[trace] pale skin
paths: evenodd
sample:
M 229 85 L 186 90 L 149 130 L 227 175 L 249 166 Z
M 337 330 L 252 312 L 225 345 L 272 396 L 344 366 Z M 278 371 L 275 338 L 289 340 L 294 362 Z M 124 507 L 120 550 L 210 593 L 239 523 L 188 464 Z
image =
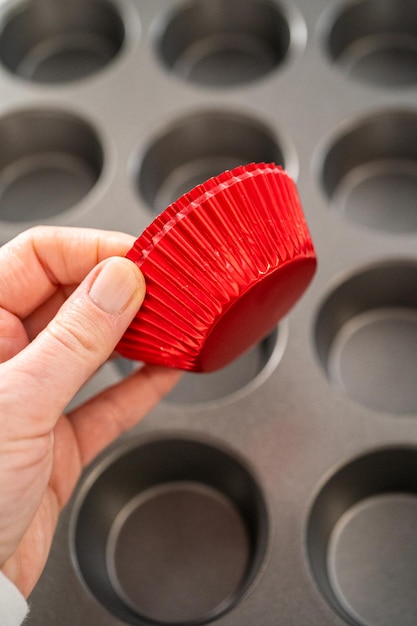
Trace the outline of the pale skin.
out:
M 126 234 L 86 229 L 50 227 L 35 227 L 0 248 L 0 568 L 27 597 L 35 586 L 47 560 L 60 511 L 70 497 L 84 467 L 120 434 L 135 425 L 177 382 L 180 373 L 166 368 L 147 366 L 67 414 L 62 413 L 78 390 L 109 357 L 141 304 L 145 293 L 145 281 L 139 269 L 129 260 L 122 258 L 135 239 Z M 111 292 L 106 286 L 111 281 L 118 286 Z

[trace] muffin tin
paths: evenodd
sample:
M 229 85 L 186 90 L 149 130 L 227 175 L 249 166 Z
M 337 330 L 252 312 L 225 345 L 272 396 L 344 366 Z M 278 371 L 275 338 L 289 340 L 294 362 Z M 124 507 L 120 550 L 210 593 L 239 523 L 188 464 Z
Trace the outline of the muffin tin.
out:
M 47 567 L 31 597 L 28 624 L 169 626 L 173 624 L 358 626 L 415 625 L 417 618 L 417 531 L 417 255 L 417 6 L 415 0 L 182 0 L 76 0 L 11 0 L 1 2 L 0 59 L 0 236 L 3 243 L 31 225 L 46 223 L 117 229 L 138 235 L 156 214 L 187 189 L 224 170 L 253 161 L 279 162 L 295 177 L 320 262 L 313 284 L 285 320 L 266 338 L 222 372 L 186 375 L 175 390 L 140 424 L 113 444 L 87 469 L 70 504 L 63 513 Z M 105 366 L 74 400 L 74 404 L 124 376 L 136 365 L 122 359 Z

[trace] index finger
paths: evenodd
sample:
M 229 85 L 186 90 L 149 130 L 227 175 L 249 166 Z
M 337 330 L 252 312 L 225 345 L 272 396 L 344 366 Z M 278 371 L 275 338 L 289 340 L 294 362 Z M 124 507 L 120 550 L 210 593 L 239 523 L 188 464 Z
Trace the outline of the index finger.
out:
M 37 226 L 24 232 L 0 248 L 0 307 L 21 318 L 25 318 L 53 294 L 59 286 L 79 284 L 93 267 L 109 256 L 124 256 L 134 242 L 134 237 L 128 234 L 110 231 L 82 228 L 43 226 Z
M 68 415 L 79 445 L 79 453 L 83 466 L 87 464 L 108 445 L 124 432 L 131 428 L 143 418 L 174 386 L 182 376 L 182 372 L 173 369 L 150 365 L 144 365 L 138 370 L 120 382 L 106 389 L 80 406 L 74 409 Z

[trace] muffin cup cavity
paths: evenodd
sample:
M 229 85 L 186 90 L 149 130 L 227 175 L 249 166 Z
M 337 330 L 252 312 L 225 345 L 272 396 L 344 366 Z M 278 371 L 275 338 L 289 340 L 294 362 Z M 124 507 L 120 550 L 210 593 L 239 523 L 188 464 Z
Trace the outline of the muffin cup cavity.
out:
M 396 235 L 402 235 L 417 232 L 417 211 L 415 201 L 417 190 L 417 146 L 415 139 L 417 132 L 417 115 L 413 110 L 394 110 L 379 111 L 373 115 L 356 121 L 342 131 L 327 148 L 323 159 L 321 175 L 323 188 L 330 202 L 332 211 L 364 228 Z
M 326 14 L 326 26 L 325 43 L 329 56 L 346 74 L 359 81 L 392 89 L 404 88 L 417 85 L 417 23 L 415 17 L 416 8 L 413 0 L 362 0 L 358 2 L 346 2 L 338 6 L 336 10 L 332 9 L 331 16 Z
M 10 73 L 31 82 L 52 85 L 62 84 L 89 77 L 106 67 L 118 54 L 123 46 L 125 35 L 124 23 L 115 4 L 106 0 L 74 0 L 70 2 L 51 0 L 22 0 L 2 16 L 3 25 L 0 35 L 0 61 Z
M 22 222 L 34 222 L 50 218 L 69 209 L 82 200 L 95 185 L 102 171 L 104 155 L 100 141 L 94 130 L 88 123 L 74 115 L 61 110 L 35 109 L 14 112 L 0 119 L 0 144 L 2 148 L 0 158 L 0 220 L 11 223 Z
M 417 543 L 415 531 L 417 520 L 417 448 L 399 447 L 376 450 L 357 458 L 343 466 L 328 479 L 317 495 L 310 512 L 307 530 L 307 548 L 310 565 L 315 580 L 324 597 L 333 609 L 351 626 L 387 626 L 391 624 L 401 624 L 407 626 L 414 624 L 417 607 L 415 591 L 417 580 L 415 564 L 417 556 Z
M 415 287 L 417 283 L 417 265 L 414 261 L 400 260 L 383 262 L 357 272 L 333 289 L 321 306 L 315 323 L 315 341 L 319 360 L 331 385 L 355 401 L 375 410 L 400 415 L 417 413 L 417 295 Z
M 128 624 L 137 625 L 203 624 L 215 619 L 238 603 L 252 583 L 263 561 L 268 541 L 268 518 L 262 492 L 250 469 L 234 453 L 202 440 L 165 435 L 131 443 L 97 465 L 78 494 L 72 522 L 72 550 L 77 570 L 89 590 L 108 611 Z
M 290 50 L 292 33 L 288 17 L 280 6 L 268 0 L 229 0 L 226 4 L 220 0 L 195 0 L 179 7 L 167 17 L 165 17 L 161 35 L 157 39 L 156 46 L 160 59 L 167 69 L 187 81 L 205 87 L 225 88 L 250 83 L 268 74 L 283 64 Z
M 184 372 L 180 380 L 171 392 L 163 400 L 169 404 L 190 406 L 215 404 L 230 401 L 249 393 L 263 383 L 278 365 L 284 352 L 287 340 L 288 328 L 286 322 L 281 322 L 278 327 L 263 340 L 229 365 L 219 371 L 211 373 L 202 373 Z M 136 362 L 120 358 L 117 362 L 117 368 L 124 377 L 134 371 Z
M 139 192 L 154 214 L 158 214 L 179 197 L 204 181 L 228 169 L 253 162 L 274 162 L 285 167 L 294 176 L 294 157 L 289 146 L 284 142 L 276 138 L 268 127 L 254 118 L 231 111 L 215 111 L 196 112 L 177 120 L 152 140 L 140 158 L 136 176 L 136 183 Z

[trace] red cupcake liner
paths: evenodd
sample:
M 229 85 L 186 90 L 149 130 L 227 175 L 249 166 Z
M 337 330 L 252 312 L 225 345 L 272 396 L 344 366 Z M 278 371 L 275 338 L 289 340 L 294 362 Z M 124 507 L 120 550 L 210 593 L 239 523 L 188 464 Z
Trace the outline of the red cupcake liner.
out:
M 141 268 L 147 284 L 147 292 L 143 305 L 118 345 L 121 356 L 140 361 L 193 371 L 213 371 L 226 365 L 268 334 L 296 302 L 312 279 L 316 265 L 315 253 L 294 182 L 278 165 L 261 163 L 236 168 L 211 179 L 183 195 L 152 222 L 137 240 L 127 256 Z

